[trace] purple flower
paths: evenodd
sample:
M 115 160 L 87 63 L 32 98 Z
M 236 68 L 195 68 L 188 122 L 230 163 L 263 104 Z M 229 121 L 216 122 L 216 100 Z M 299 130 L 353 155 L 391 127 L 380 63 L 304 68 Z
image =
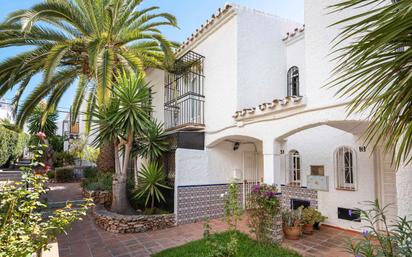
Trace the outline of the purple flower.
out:
M 260 186 L 258 183 L 256 186 L 255 184 L 252 188 L 252 192 L 254 193 L 258 193 L 260 190 Z
M 367 230 L 363 230 L 362 233 L 363 236 L 366 237 L 369 235 L 369 231 Z
M 272 199 L 275 195 L 275 192 L 271 191 L 267 191 L 266 193 L 265 191 L 265 196 L 270 199 L 271 197 Z
M 348 212 L 349 216 L 352 216 L 352 210 L 349 210 L 349 214 Z

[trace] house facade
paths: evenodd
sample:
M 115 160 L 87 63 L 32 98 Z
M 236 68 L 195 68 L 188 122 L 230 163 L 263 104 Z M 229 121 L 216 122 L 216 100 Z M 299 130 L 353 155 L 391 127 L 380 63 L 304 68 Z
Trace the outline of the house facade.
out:
M 187 39 L 178 50 L 177 70 L 174 74 L 155 69 L 147 71 L 147 80 L 152 85 L 154 110 L 153 116 L 164 123 L 171 143 L 171 148 L 164 161 L 169 175 L 175 182 L 175 212 L 178 223 L 186 223 L 221 215 L 223 211 L 223 195 L 229 182 L 236 181 L 240 184 L 240 196 L 246 208 L 251 186 L 260 183 L 274 184 L 279 189 L 282 206 L 292 209 L 302 204 L 316 207 L 328 218 L 325 223 L 342 228 L 358 230 L 362 225 L 357 219 L 356 208 L 365 207 L 364 202 L 378 200 L 383 205 L 391 204 L 388 211 L 390 217 L 411 214 L 412 179 L 410 167 L 402 167 L 397 173 L 391 163 L 391 156 L 379 148 L 373 149 L 364 143 L 363 133 L 368 125 L 367 114 L 346 115 L 345 107 L 349 99 L 340 99 L 334 96 L 335 90 L 325 87 L 335 63 L 331 59 L 331 41 L 339 32 L 337 28 L 327 26 L 349 14 L 327 15 L 328 1 L 322 0 L 305 1 L 305 25 L 235 4 L 228 4 L 219 10 Z

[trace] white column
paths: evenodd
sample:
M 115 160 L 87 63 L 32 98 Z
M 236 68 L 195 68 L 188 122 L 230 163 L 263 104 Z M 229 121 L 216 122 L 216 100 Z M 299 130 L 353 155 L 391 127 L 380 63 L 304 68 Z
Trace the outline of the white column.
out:
M 279 155 L 280 157 L 282 147 L 282 143 L 279 142 L 272 139 L 263 140 L 263 151 L 264 165 L 263 169 L 264 173 L 264 183 L 271 185 L 274 185 L 280 188 L 281 181 L 280 172 L 280 160 Z

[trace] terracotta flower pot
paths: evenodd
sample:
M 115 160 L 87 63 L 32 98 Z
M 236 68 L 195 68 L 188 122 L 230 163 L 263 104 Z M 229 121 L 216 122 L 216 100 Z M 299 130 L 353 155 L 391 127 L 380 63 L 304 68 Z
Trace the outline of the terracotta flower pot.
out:
M 313 234 L 313 224 L 304 224 L 303 229 L 303 233 L 306 234 L 310 235 Z
M 299 239 L 301 234 L 301 230 L 300 226 L 296 227 L 283 227 L 283 231 L 286 239 L 294 240 L 298 240 Z

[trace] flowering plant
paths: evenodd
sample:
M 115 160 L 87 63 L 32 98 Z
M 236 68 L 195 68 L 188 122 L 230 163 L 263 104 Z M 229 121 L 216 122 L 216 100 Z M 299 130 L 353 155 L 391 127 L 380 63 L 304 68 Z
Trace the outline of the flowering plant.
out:
M 379 257 L 412 256 L 412 221 L 405 217 L 398 217 L 391 225 L 386 212 L 388 206 L 382 207 L 379 204 L 377 200 L 374 202 L 367 202 L 369 208 L 364 210 L 359 209 L 361 220 L 365 225 L 361 239 L 347 238 L 346 243 L 344 247 L 347 252 L 357 257 Z M 383 229 L 379 230 L 376 224 L 381 224 Z
M 272 231 L 274 226 L 275 218 L 279 211 L 279 204 L 278 200 L 276 196 L 277 192 L 276 187 L 264 184 L 259 184 L 252 187 L 250 198 L 249 207 L 249 226 L 251 227 L 251 231 L 255 234 L 257 242 L 270 243 L 272 240 Z

